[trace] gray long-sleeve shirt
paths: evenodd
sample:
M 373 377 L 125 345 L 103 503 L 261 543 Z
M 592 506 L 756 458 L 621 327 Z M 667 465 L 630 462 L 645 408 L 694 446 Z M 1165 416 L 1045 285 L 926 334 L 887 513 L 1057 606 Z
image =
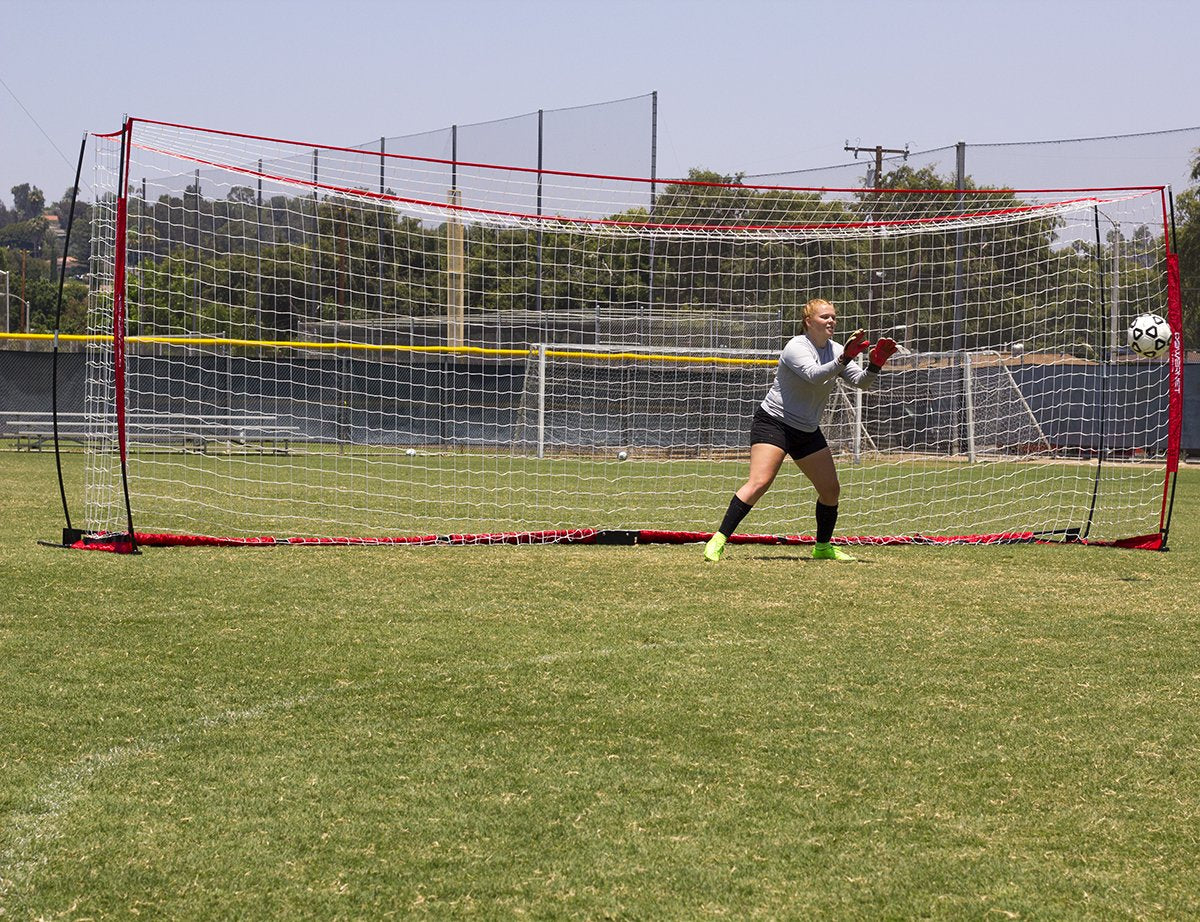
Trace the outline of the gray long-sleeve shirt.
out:
M 866 390 L 873 386 L 878 377 L 877 373 L 862 369 L 853 359 L 845 367 L 837 360 L 843 351 L 842 345 L 831 340 L 819 350 L 805 333 L 792 338 L 785 346 L 780 356 L 776 377 L 761 406 L 770 415 L 801 431 L 810 432 L 818 429 L 821 417 L 837 379 L 841 377 L 853 386 Z

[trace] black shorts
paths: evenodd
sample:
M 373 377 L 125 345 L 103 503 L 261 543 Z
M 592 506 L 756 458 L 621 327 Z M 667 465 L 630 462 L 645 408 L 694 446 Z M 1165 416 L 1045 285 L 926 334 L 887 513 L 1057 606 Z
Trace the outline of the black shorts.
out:
M 751 445 L 759 443 L 767 443 L 781 448 L 795 460 L 800 460 L 829 446 L 819 427 L 814 432 L 806 432 L 793 427 L 770 415 L 760 406 L 755 412 L 750 432 Z

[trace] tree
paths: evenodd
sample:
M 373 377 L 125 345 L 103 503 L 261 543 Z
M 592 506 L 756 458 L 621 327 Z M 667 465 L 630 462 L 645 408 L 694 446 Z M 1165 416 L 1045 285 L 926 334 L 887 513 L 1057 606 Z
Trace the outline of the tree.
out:
M 39 258 L 43 257 L 43 250 L 47 241 L 48 222 L 41 216 L 31 220 L 26 220 L 8 225 L 0 229 L 0 247 L 4 247 L 24 250 L 31 256 Z
M 1184 345 L 1196 348 L 1200 343 L 1200 149 L 1197 149 L 1192 166 L 1191 179 L 1194 184 L 1175 198 L 1178 221 L 1178 230 L 1175 242 L 1175 251 L 1178 256 L 1181 280 Z
M 41 216 L 45 207 L 45 198 L 43 192 L 35 186 L 32 186 L 28 183 L 23 183 L 11 188 L 14 202 L 14 207 L 18 221 L 26 221 L 35 219 Z
M 26 284 L 26 299 L 28 303 L 28 325 L 31 333 L 52 332 L 58 307 L 58 278 L 41 277 L 28 280 Z M 87 285 L 81 281 L 72 280 L 65 283 L 63 290 L 62 316 L 60 320 L 60 329 L 68 332 L 81 331 L 85 330 L 86 318 Z M 12 323 L 14 332 L 23 313 L 17 314 L 18 303 L 14 301 Z
M 91 217 L 92 205 L 80 197 L 75 200 L 74 219 L 70 222 L 72 201 L 75 193 L 74 187 L 68 187 L 59 200 L 51 206 L 59 221 L 59 227 L 64 233 L 71 224 L 71 236 L 68 246 L 68 255 L 84 263 L 89 259 L 91 242 Z

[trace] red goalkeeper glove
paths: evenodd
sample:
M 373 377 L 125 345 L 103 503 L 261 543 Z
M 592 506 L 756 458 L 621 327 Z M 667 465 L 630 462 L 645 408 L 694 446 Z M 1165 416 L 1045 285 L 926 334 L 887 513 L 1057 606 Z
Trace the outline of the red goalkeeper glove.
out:
M 897 344 L 892 338 L 884 338 L 879 340 L 869 354 L 869 365 L 879 369 L 886 363 L 897 350 Z
M 864 330 L 860 329 L 855 331 L 845 345 L 841 356 L 842 364 L 846 364 L 851 360 L 860 354 L 870 346 L 867 336 Z

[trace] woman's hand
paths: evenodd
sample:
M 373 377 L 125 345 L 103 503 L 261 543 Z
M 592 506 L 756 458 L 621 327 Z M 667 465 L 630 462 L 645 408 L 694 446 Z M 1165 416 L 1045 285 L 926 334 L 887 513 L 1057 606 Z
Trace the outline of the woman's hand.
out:
M 897 344 L 892 338 L 883 338 L 876 343 L 869 356 L 869 364 L 882 368 L 888 359 L 890 359 L 897 349 Z
M 847 364 L 851 360 L 860 354 L 870 346 L 866 332 L 861 329 L 857 329 L 851 336 L 844 347 L 841 358 L 843 364 Z

